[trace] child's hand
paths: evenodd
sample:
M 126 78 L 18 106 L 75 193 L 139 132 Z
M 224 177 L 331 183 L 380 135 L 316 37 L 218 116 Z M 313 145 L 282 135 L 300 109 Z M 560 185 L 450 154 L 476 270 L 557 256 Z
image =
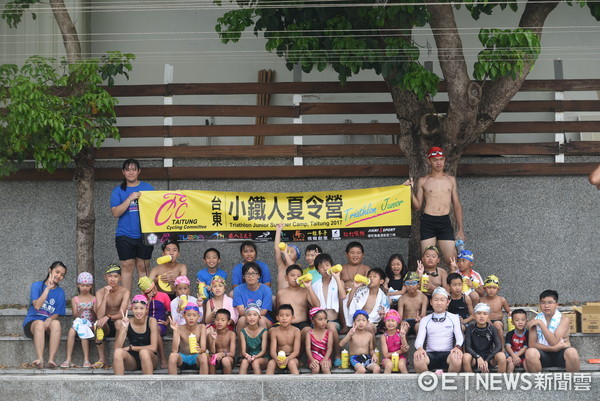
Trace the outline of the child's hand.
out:
M 415 351 L 413 356 L 414 360 L 414 361 L 418 361 L 422 360 L 426 356 L 426 352 L 423 348 L 419 348 L 419 349 Z
M 169 316 L 169 327 L 172 329 L 173 333 L 179 332 L 178 331 L 178 324 L 173 320 L 171 316 Z
M 287 366 L 289 363 L 289 357 L 286 357 L 280 364 L 283 366 Z
M 316 369 L 320 365 L 318 361 L 316 359 L 312 359 L 312 360 L 309 365 L 310 369 Z
M 279 222 L 281 223 L 276 224 L 276 230 L 280 232 L 281 232 L 285 225 L 285 223 L 283 222 Z
M 488 363 L 482 358 L 484 357 L 479 357 L 477 360 L 478 368 L 481 373 L 487 373 L 489 372 Z
M 379 363 L 377 356 L 376 352 L 375 354 L 374 352 L 371 359 L 372 363 L 377 364 Z
M 109 285 L 108 285 L 104 287 L 105 292 L 108 293 L 111 291 L 112 287 Z M 106 298 L 107 297 L 103 298 L 106 299 Z
M 197 298 L 197 304 L 199 308 L 202 308 L 203 304 L 203 302 L 204 302 L 202 298 Z
M 347 335 L 351 337 L 355 334 L 356 329 L 357 328 L 353 325 L 351 329 L 348 331 Z
M 415 318 L 415 322 L 417 323 L 421 320 L 421 316 L 418 312 Z
M 216 354 L 216 360 L 219 361 L 224 357 L 225 357 L 225 354 L 222 352 L 220 352 Z
M 323 359 L 320 363 L 321 367 L 327 369 L 331 368 L 331 360 L 329 359 Z
M 303 283 L 306 289 L 310 289 L 312 286 L 312 280 L 307 280 L 309 281 L 304 281 Z
M 423 263 L 419 260 L 417 262 L 417 271 L 420 277 L 421 276 L 424 274 L 424 267 Z
M 514 366 L 521 366 L 522 361 L 521 360 L 519 356 L 515 355 L 511 356 Z
M 450 260 L 450 266 L 452 269 L 453 270 L 458 270 L 458 266 L 456 262 L 456 258 L 455 257 L 451 257 Z
M 400 349 L 402 353 L 404 353 L 408 352 L 409 348 L 409 345 L 403 343 L 403 344 Z
M 410 186 L 413 187 L 414 185 L 414 181 L 413 179 L 409 177 L 402 185 Z
M 161 280 L 165 282 L 169 282 L 173 281 L 171 277 L 172 277 L 172 273 L 170 272 L 168 272 L 160 276 Z
M 128 328 L 129 324 L 129 319 L 126 313 L 122 310 L 121 311 L 122 316 L 121 323 L 123 328 L 126 329 Z

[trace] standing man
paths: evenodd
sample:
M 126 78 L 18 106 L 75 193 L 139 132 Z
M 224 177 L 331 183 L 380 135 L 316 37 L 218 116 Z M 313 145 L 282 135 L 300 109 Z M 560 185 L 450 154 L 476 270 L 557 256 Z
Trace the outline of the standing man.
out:
M 458 195 L 457 186 L 455 177 L 449 175 L 444 172 L 444 168 L 446 159 L 443 150 L 439 147 L 431 147 L 428 152 L 428 162 L 432 168 L 429 174 L 419 179 L 416 190 L 412 177 L 405 181 L 403 185 L 410 185 L 413 189 L 411 195 L 413 210 L 420 210 L 424 203 L 424 208 L 422 213 L 420 230 L 421 236 L 421 254 L 430 246 L 437 246 L 442 252 L 445 261 L 449 266 L 451 258 L 456 258 L 455 237 L 449 214 L 453 206 L 457 226 L 456 237 L 464 241 L 465 237 L 463 230 L 463 210 Z

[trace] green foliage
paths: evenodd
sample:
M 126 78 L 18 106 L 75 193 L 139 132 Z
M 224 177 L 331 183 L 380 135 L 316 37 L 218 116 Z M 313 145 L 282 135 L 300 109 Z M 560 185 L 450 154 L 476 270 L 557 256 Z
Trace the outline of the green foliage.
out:
M 100 146 L 108 138 L 119 138 L 114 109 L 117 102 L 101 85 L 107 80 L 111 85 L 116 75 L 128 75 L 134 55 L 112 52 L 100 59 L 85 60 L 70 65 L 63 61 L 36 56 L 29 58 L 22 67 L 10 64 L 0 66 L 0 102 L 4 109 L 0 110 L 0 175 L 6 175 L 17 169 L 17 164 L 26 159 L 34 159 L 40 168 L 53 172 L 57 168 L 69 164 L 83 149 Z
M 478 60 L 474 66 L 474 79 L 481 80 L 488 78 L 492 80 L 497 80 L 503 77 L 510 77 L 514 80 L 521 76 L 524 72 L 525 64 L 536 60 L 540 50 L 540 44 L 538 36 L 531 30 L 518 28 L 514 30 L 486 29 L 480 30 L 479 39 L 481 43 L 485 48 L 478 54 Z
M 21 21 L 24 14 L 30 7 L 32 5 L 40 2 L 40 0 L 12 0 L 7 3 L 0 17 L 6 21 L 11 28 L 15 28 Z M 35 20 L 38 16 L 34 13 L 32 13 L 32 18 Z

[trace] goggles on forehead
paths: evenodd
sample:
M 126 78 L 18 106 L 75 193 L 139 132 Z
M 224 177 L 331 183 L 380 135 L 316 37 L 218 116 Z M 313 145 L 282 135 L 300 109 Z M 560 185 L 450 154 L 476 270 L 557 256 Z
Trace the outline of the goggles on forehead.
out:
M 441 151 L 435 151 L 429 154 L 430 159 L 432 157 L 440 156 L 444 156 L 443 152 Z
M 147 306 L 147 301 L 138 299 L 137 300 L 133 300 L 131 303 L 133 304 L 140 303 Z

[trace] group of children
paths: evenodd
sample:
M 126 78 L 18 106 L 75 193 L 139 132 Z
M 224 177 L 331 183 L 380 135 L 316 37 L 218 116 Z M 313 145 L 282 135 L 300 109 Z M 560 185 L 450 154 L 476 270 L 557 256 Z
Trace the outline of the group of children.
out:
M 301 253 L 297 247 L 279 242 L 282 225 L 278 226 L 275 244 L 278 285 L 277 295 L 273 296 L 270 287 L 270 276 L 256 259 L 256 246 L 251 242 L 243 242 L 240 249 L 243 262 L 232 271 L 239 283 L 228 291 L 226 272 L 219 267 L 220 252 L 212 247 L 204 252 L 205 268 L 199 272 L 193 289 L 184 264 L 178 262 L 179 244 L 173 241 L 163 244 L 161 262 L 137 282 L 141 293 L 131 301 L 130 290 L 120 285 L 120 266 L 113 264 L 104 269 L 106 285 L 93 295 L 93 276 L 82 272 L 78 277 L 78 295 L 72 299 L 74 321 L 68 336 L 66 361 L 60 367 L 73 367 L 72 353 L 76 336 L 82 340 L 85 367 L 106 367 L 104 337 L 116 337 L 113 366 L 117 375 L 127 369 L 140 369 L 149 374 L 159 365 L 175 375 L 179 369 L 195 369 L 201 374 L 215 373 L 218 369 L 230 374 L 237 364 L 241 373 L 270 374 L 282 369 L 299 375 L 301 359 L 312 373 L 330 373 L 333 367 L 351 367 L 357 372 L 408 372 L 408 335 L 416 335 L 413 368 L 418 372 L 438 369 L 488 372 L 493 365 L 499 372 L 511 372 L 520 365 L 531 371 L 539 371 L 546 366 L 562 366 L 571 371 L 578 371 L 579 357 L 568 341 L 568 320 L 557 311 L 558 294 L 548 290 L 540 296 L 542 313 L 529 322 L 523 309 L 511 311 L 506 300 L 498 294 L 501 282 L 493 274 L 484 280 L 473 270 L 474 254 L 464 249 L 450 261 L 450 275 L 440 266 L 440 254 L 435 246 L 427 247 L 415 271 L 409 271 L 401 255 L 392 254 L 384 270 L 363 265 L 364 251 L 360 242 L 351 242 L 346 249 L 347 263 L 340 267 L 318 245 L 310 244 L 304 252 L 308 268 L 302 269 L 297 263 Z M 92 365 L 89 359 L 89 342 L 92 338 L 97 343 L 99 359 Z M 169 356 L 162 340 L 169 327 L 173 338 Z M 503 312 L 510 316 L 515 327 L 505 333 Z M 133 307 L 134 317 L 129 319 L 126 311 Z M 126 337 L 133 346 L 123 347 Z

